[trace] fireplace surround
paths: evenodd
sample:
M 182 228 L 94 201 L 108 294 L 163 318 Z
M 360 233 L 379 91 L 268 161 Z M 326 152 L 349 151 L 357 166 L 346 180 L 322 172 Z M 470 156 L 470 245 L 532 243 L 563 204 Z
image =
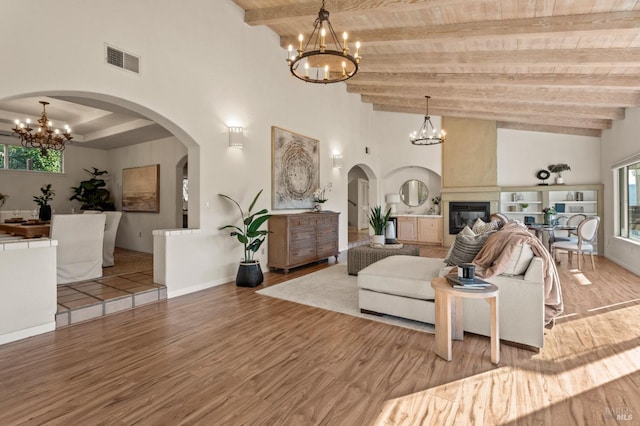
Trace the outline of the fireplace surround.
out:
M 458 233 L 467 225 L 472 228 L 474 222 L 479 218 L 486 222 L 489 222 L 490 210 L 490 202 L 481 202 L 453 201 L 449 203 L 449 234 L 453 235 Z

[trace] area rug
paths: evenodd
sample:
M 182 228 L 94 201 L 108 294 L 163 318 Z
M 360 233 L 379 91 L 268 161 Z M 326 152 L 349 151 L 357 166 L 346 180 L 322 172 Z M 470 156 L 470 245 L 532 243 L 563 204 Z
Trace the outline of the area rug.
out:
M 430 333 L 434 333 L 433 325 L 387 315 L 379 316 L 360 313 L 358 305 L 358 298 L 357 277 L 347 274 L 347 264 L 338 264 L 298 278 L 257 291 L 258 294 L 286 300 L 362 318 Z

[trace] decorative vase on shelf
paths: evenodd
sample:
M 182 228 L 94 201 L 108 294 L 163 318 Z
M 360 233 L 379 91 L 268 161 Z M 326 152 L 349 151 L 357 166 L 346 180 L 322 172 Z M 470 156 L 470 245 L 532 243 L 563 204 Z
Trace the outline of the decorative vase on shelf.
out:
M 319 212 L 322 211 L 322 203 L 316 202 L 313 207 L 313 211 L 315 212 Z
M 555 179 L 555 183 L 558 185 L 564 184 L 564 180 L 562 176 L 560 175 L 558 175 Z

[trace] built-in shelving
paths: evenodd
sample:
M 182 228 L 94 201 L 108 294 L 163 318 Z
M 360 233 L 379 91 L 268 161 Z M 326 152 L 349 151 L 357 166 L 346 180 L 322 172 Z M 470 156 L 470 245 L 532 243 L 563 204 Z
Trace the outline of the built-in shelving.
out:
M 509 217 L 511 216 L 516 219 L 523 220 L 525 216 L 533 216 L 536 222 L 541 223 L 544 219 L 543 209 L 547 207 L 554 207 L 562 211 L 558 211 L 557 216 L 564 219 L 575 214 L 584 214 L 588 216 L 598 216 L 603 217 L 603 185 L 599 184 L 592 185 L 569 185 L 525 186 L 501 187 L 499 211 Z M 603 228 L 602 221 L 598 233 L 598 252 L 603 253 Z M 520 204 L 529 204 L 524 211 Z M 579 192 L 582 200 L 576 200 Z

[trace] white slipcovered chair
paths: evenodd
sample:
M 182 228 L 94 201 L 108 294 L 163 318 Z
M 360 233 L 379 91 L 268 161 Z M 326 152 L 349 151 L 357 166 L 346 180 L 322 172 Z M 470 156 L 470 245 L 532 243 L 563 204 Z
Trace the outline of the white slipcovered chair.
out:
M 122 212 L 116 211 L 106 211 L 102 212 L 94 210 L 85 210 L 84 214 L 104 214 L 106 219 L 105 224 L 103 247 L 103 267 L 109 267 L 114 265 L 114 257 L 115 243 L 117 232 L 122 215 Z
M 106 215 L 90 215 L 71 214 L 67 215 L 52 215 L 50 238 L 58 241 L 57 252 L 57 284 L 82 281 L 102 277 L 102 260 L 105 219 Z
M 595 270 L 595 264 L 593 256 L 594 247 L 593 243 L 597 235 L 597 231 L 599 226 L 600 217 L 596 216 L 586 217 L 578 226 L 577 233 L 578 238 L 577 241 L 564 241 L 554 242 L 551 247 L 551 252 L 553 259 L 556 259 L 558 250 L 567 251 L 568 253 L 569 261 L 571 261 L 573 251 L 577 253 L 578 261 L 578 270 L 582 270 L 582 256 L 586 253 L 590 254 L 592 269 Z

